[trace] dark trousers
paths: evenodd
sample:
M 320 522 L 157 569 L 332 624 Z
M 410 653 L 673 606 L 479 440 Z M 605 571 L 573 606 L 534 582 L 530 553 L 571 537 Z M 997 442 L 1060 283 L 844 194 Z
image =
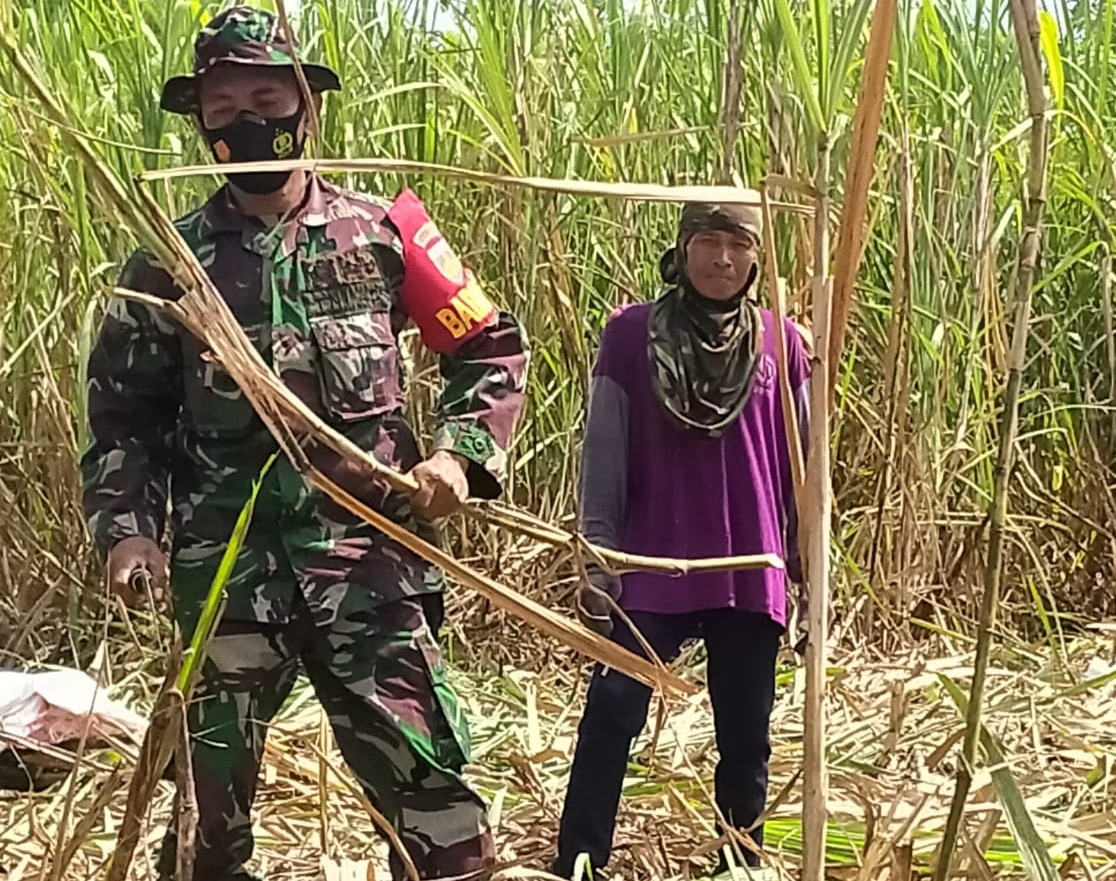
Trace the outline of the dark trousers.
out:
M 719 757 L 715 773 L 715 796 L 719 810 L 736 829 L 747 829 L 759 818 L 765 806 L 770 752 L 769 725 L 774 699 L 775 666 L 782 628 L 765 615 L 726 609 L 680 615 L 629 612 L 632 622 L 664 662 L 675 659 L 687 637 L 702 637 L 707 651 L 707 672 Z M 647 720 L 651 689 L 613 670 L 604 670 L 598 665 L 590 682 L 585 710 L 582 718 L 559 831 L 558 852 L 552 872 L 569 879 L 578 853 L 586 852 L 593 869 L 604 868 L 610 857 L 616 816 L 632 740 L 639 735 Z M 612 640 L 637 654 L 645 655 L 630 629 L 617 619 Z M 757 845 L 763 845 L 761 826 L 749 833 Z M 749 864 L 759 864 L 752 854 L 746 852 Z

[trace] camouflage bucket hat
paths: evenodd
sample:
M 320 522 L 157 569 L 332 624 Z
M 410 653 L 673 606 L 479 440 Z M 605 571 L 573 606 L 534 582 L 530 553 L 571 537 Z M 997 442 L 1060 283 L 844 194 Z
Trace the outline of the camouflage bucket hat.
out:
M 162 90 L 161 107 L 171 113 L 190 114 L 199 112 L 199 78 L 218 64 L 237 64 L 268 67 L 294 67 L 294 48 L 287 40 L 275 15 L 267 11 L 248 6 L 236 6 L 217 15 L 199 33 L 194 46 L 193 73 L 172 78 L 166 82 Z M 316 92 L 341 89 L 340 80 L 334 71 L 324 65 L 301 63 L 302 68 L 311 89 Z

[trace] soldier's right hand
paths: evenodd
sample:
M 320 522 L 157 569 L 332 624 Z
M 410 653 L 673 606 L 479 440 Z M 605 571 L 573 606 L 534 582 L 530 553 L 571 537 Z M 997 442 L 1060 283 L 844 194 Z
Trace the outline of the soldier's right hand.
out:
M 107 574 L 110 591 L 130 606 L 146 597 L 146 590 L 142 587 L 145 572 L 150 581 L 151 590 L 155 600 L 161 600 L 168 581 L 168 563 L 165 555 L 154 541 L 145 537 L 135 536 L 121 540 L 113 546 L 109 553 L 107 565 Z

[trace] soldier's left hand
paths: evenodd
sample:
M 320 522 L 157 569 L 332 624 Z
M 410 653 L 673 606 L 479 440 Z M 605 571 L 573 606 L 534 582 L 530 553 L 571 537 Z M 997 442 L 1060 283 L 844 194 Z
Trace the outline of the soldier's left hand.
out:
M 466 474 L 467 461 L 458 454 L 443 450 L 434 453 L 431 457 L 417 465 L 410 473 L 419 485 L 419 489 L 412 498 L 412 508 L 418 516 L 431 520 L 449 515 L 459 509 L 467 499 L 469 490 Z

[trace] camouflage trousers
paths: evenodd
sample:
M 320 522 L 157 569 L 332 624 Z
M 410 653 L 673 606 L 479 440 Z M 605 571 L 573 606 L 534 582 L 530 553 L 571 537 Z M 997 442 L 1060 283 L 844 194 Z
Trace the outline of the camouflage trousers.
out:
M 296 600 L 294 615 L 288 624 L 223 621 L 208 648 L 207 659 L 188 712 L 198 813 L 194 881 L 240 881 L 252 878 L 245 866 L 254 851 L 251 815 L 268 724 L 290 693 L 302 665 L 331 723 L 341 754 L 374 806 L 394 827 L 423 879 L 488 877 L 493 861 L 493 846 L 483 801 L 459 776 L 468 755 L 467 726 L 445 677 L 442 657 L 426 619 L 422 598 L 411 597 L 340 617 L 327 626 L 314 626 L 305 603 Z M 159 861 L 160 876 L 172 879 L 177 837 L 173 821 Z M 408 877 L 398 856 L 393 851 L 391 865 L 394 879 Z

